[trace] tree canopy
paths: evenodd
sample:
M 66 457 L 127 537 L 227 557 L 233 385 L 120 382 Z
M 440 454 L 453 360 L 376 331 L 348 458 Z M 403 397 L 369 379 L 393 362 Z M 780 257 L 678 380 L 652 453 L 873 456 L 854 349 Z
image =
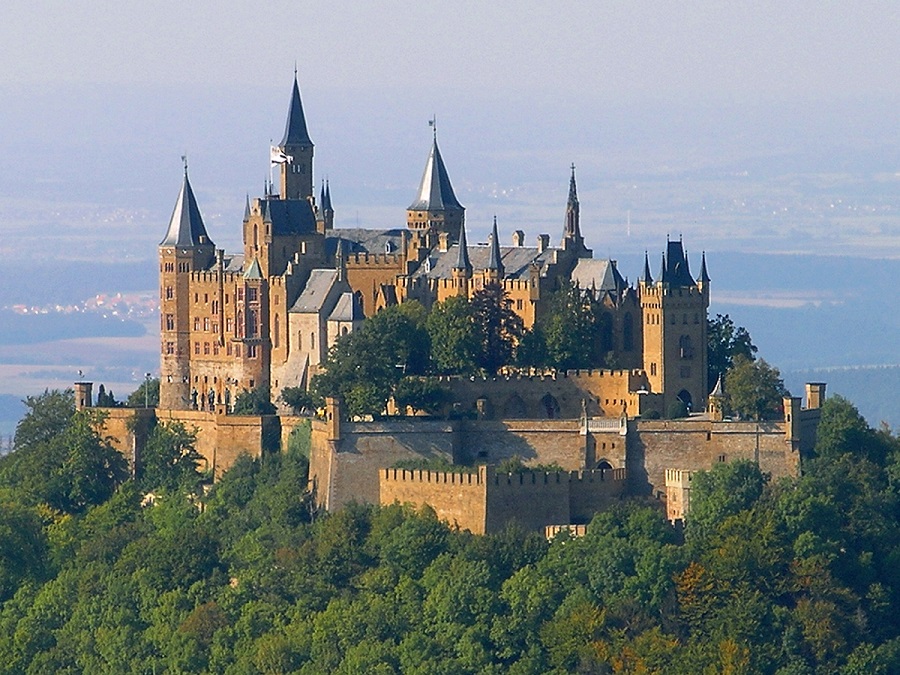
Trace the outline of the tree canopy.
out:
M 752 361 L 739 354 L 734 361 L 734 365 L 725 376 L 725 389 L 731 410 L 741 416 L 758 420 L 779 419 L 783 414 L 783 398 L 789 395 L 777 368 L 771 366 L 763 359 Z
M 729 315 L 718 314 L 713 318 L 708 318 L 707 348 L 708 380 L 708 391 L 712 390 L 720 376 L 724 377 L 727 372 L 733 368 L 736 358 L 742 355 L 746 360 L 753 361 L 758 350 L 752 341 L 749 333 L 746 328 L 736 325 Z

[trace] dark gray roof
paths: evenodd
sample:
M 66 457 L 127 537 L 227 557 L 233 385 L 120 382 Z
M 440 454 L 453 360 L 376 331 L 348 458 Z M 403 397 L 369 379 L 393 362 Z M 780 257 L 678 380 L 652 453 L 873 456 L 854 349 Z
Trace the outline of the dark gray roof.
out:
M 326 180 L 324 188 L 322 203 L 322 208 L 326 211 L 333 211 L 333 209 L 330 192 L 330 183 Z
M 666 266 L 664 282 L 674 286 L 692 286 L 696 283 L 691 275 L 687 258 L 684 251 L 681 241 L 669 241 L 665 258 Z
M 458 201 L 455 195 L 435 138 L 426 165 L 417 195 L 416 200 L 409 206 L 409 210 L 460 210 L 464 208 Z
M 236 273 L 241 273 L 243 269 L 244 259 L 243 254 L 226 254 L 224 257 L 224 271 Z
M 313 145 L 307 130 L 306 123 L 301 101 L 298 83 L 295 75 L 289 109 L 286 124 L 285 133 L 280 145 L 283 147 L 289 145 Z
M 466 237 L 465 224 L 463 220 L 460 225 L 458 252 L 455 269 L 466 270 L 473 270 L 468 254 L 468 249 Z
M 645 255 L 644 270 L 641 279 L 645 284 L 652 284 L 653 280 L 650 271 L 650 266 L 648 253 L 645 250 Z
M 584 290 L 593 289 L 597 291 L 622 291 L 627 285 L 617 268 L 616 262 L 612 260 L 588 259 L 579 259 L 573 271 L 571 280 Z
M 207 233 L 188 178 L 187 171 L 185 170 L 182 186 L 177 199 L 166 235 L 159 246 L 182 246 L 214 245 Z
M 312 269 L 305 287 L 289 311 L 299 313 L 317 313 L 321 311 L 333 286 L 338 282 L 338 271 L 334 269 Z
M 387 230 L 373 230 L 361 228 L 340 228 L 327 231 L 325 245 L 326 255 L 333 258 L 336 254 L 339 240 L 343 241 L 342 250 L 344 255 L 359 253 L 371 253 L 375 254 L 392 253 L 399 253 L 403 245 L 403 239 L 407 230 L 402 228 Z
M 360 321 L 365 318 L 359 297 L 351 291 L 342 293 L 328 319 L 334 321 Z
M 268 197 L 259 199 L 265 221 L 272 222 L 272 235 L 292 235 L 316 232 L 316 219 L 311 205 L 307 199 L 281 199 L 277 197 Z
M 725 398 L 723 383 L 721 374 L 718 375 L 717 381 L 713 389 L 709 394 L 710 398 Z
M 490 254 L 486 269 L 498 271 L 501 276 L 503 275 L 504 269 L 500 252 L 499 240 L 496 215 L 493 220 L 493 224 L 490 243 Z
M 504 278 L 515 279 L 525 279 L 529 277 L 531 264 L 535 262 L 542 271 L 553 259 L 556 249 L 548 249 L 540 253 L 536 247 L 509 247 L 499 246 L 499 253 L 504 271 Z M 458 244 L 453 244 L 445 254 L 433 249 L 427 261 L 422 264 L 413 276 L 434 279 L 450 279 L 459 257 Z M 474 270 L 487 270 L 491 254 L 490 245 L 483 245 L 468 246 L 467 253 Z
M 705 250 L 702 254 L 701 263 L 701 268 L 699 280 L 704 283 L 709 283 L 711 279 L 708 274 L 705 256 Z

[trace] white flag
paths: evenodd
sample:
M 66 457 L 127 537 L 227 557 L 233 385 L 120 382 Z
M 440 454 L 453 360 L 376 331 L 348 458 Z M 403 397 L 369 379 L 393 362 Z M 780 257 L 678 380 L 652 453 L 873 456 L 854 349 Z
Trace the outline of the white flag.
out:
M 292 163 L 293 157 L 285 154 L 279 147 L 275 146 L 270 146 L 270 160 L 272 164 Z

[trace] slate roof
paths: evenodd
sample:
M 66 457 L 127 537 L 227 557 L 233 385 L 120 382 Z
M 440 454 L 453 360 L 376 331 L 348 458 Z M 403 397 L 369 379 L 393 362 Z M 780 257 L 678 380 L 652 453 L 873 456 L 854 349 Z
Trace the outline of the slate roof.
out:
M 280 145 L 283 147 L 289 145 L 312 145 L 307 128 L 300 95 L 298 82 L 295 74 L 290 104 L 286 124 L 285 133 Z
M 504 267 L 500 251 L 499 240 L 496 215 L 493 221 L 493 226 L 490 241 L 490 254 L 487 266 L 487 269 L 492 270 L 496 270 L 502 276 L 504 272 Z
M 339 271 L 334 269 L 313 269 L 303 290 L 289 311 L 297 313 L 316 313 L 320 312 L 334 284 L 338 282 Z
M 292 235 L 316 232 L 316 219 L 311 204 L 306 199 L 282 199 L 275 197 L 268 197 L 259 199 L 265 220 L 271 221 L 273 235 Z
M 242 273 L 244 262 L 244 258 L 243 254 L 225 254 L 223 262 L 224 264 L 224 272 Z
M 683 246 L 681 241 L 669 241 L 667 245 L 667 250 L 665 258 L 666 264 L 665 275 L 663 281 L 674 286 L 692 286 L 696 283 L 690 272 L 689 263 L 684 251 Z
M 334 321 L 341 321 L 348 322 L 361 320 L 365 318 L 362 306 L 357 295 L 351 291 L 342 293 L 328 319 Z
M 177 199 L 166 235 L 159 246 L 174 246 L 183 247 L 203 245 L 214 245 L 206 230 L 193 192 L 185 169 L 182 186 Z
M 252 262 L 248 268 L 243 275 L 245 279 L 262 279 L 261 268 L 259 264 L 258 259 L 254 258 Z
M 404 233 L 409 232 L 404 228 L 400 228 L 388 230 L 374 230 L 359 228 L 341 228 L 326 231 L 325 251 L 327 256 L 333 258 L 336 253 L 339 239 L 343 241 L 342 249 L 344 255 L 356 253 L 394 253 L 402 250 Z
M 505 279 L 528 279 L 531 264 L 536 262 L 541 270 L 552 261 L 555 249 L 548 249 L 541 253 L 536 247 L 510 247 L 498 246 Z M 433 250 L 426 263 L 424 262 L 412 276 L 433 279 L 452 279 L 452 270 L 456 267 L 459 256 L 459 244 L 453 244 L 445 254 Z M 477 271 L 489 269 L 491 246 L 482 244 L 467 247 L 468 256 L 473 270 Z
M 615 261 L 583 258 L 578 260 L 571 277 L 573 282 L 577 284 L 583 290 L 595 289 L 597 291 L 621 291 L 628 285 L 618 270 Z
M 459 242 L 457 248 L 457 257 L 455 267 L 453 268 L 461 270 L 472 270 L 472 266 L 468 254 L 468 248 L 464 221 L 460 225 Z
M 460 210 L 464 208 L 458 201 L 454 193 L 446 168 L 444 164 L 435 137 L 425 168 L 416 199 L 407 209 L 412 210 Z

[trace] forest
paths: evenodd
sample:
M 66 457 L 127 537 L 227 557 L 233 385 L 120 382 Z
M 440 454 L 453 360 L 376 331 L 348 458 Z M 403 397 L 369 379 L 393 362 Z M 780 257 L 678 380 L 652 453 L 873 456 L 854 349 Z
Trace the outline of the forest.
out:
M 695 478 L 690 515 L 683 532 L 673 528 L 655 502 L 629 500 L 592 519 L 585 537 L 546 539 L 512 527 L 497 535 L 479 536 L 451 529 L 428 510 L 358 505 L 330 514 L 316 512 L 306 488 L 308 436 L 297 434 L 285 452 L 243 459 L 214 485 L 199 470 L 190 430 L 162 423 L 153 430 L 140 470 L 136 474 L 97 432 L 90 411 L 75 412 L 71 392 L 53 391 L 27 399 L 28 412 L 17 428 L 15 453 L 0 459 L 0 670 L 4 673 L 685 673 L 892 673 L 900 660 L 900 440 L 887 429 L 871 429 L 849 401 L 834 396 L 825 403 L 815 455 L 805 459 L 802 477 L 772 481 L 750 462 L 723 464 Z

